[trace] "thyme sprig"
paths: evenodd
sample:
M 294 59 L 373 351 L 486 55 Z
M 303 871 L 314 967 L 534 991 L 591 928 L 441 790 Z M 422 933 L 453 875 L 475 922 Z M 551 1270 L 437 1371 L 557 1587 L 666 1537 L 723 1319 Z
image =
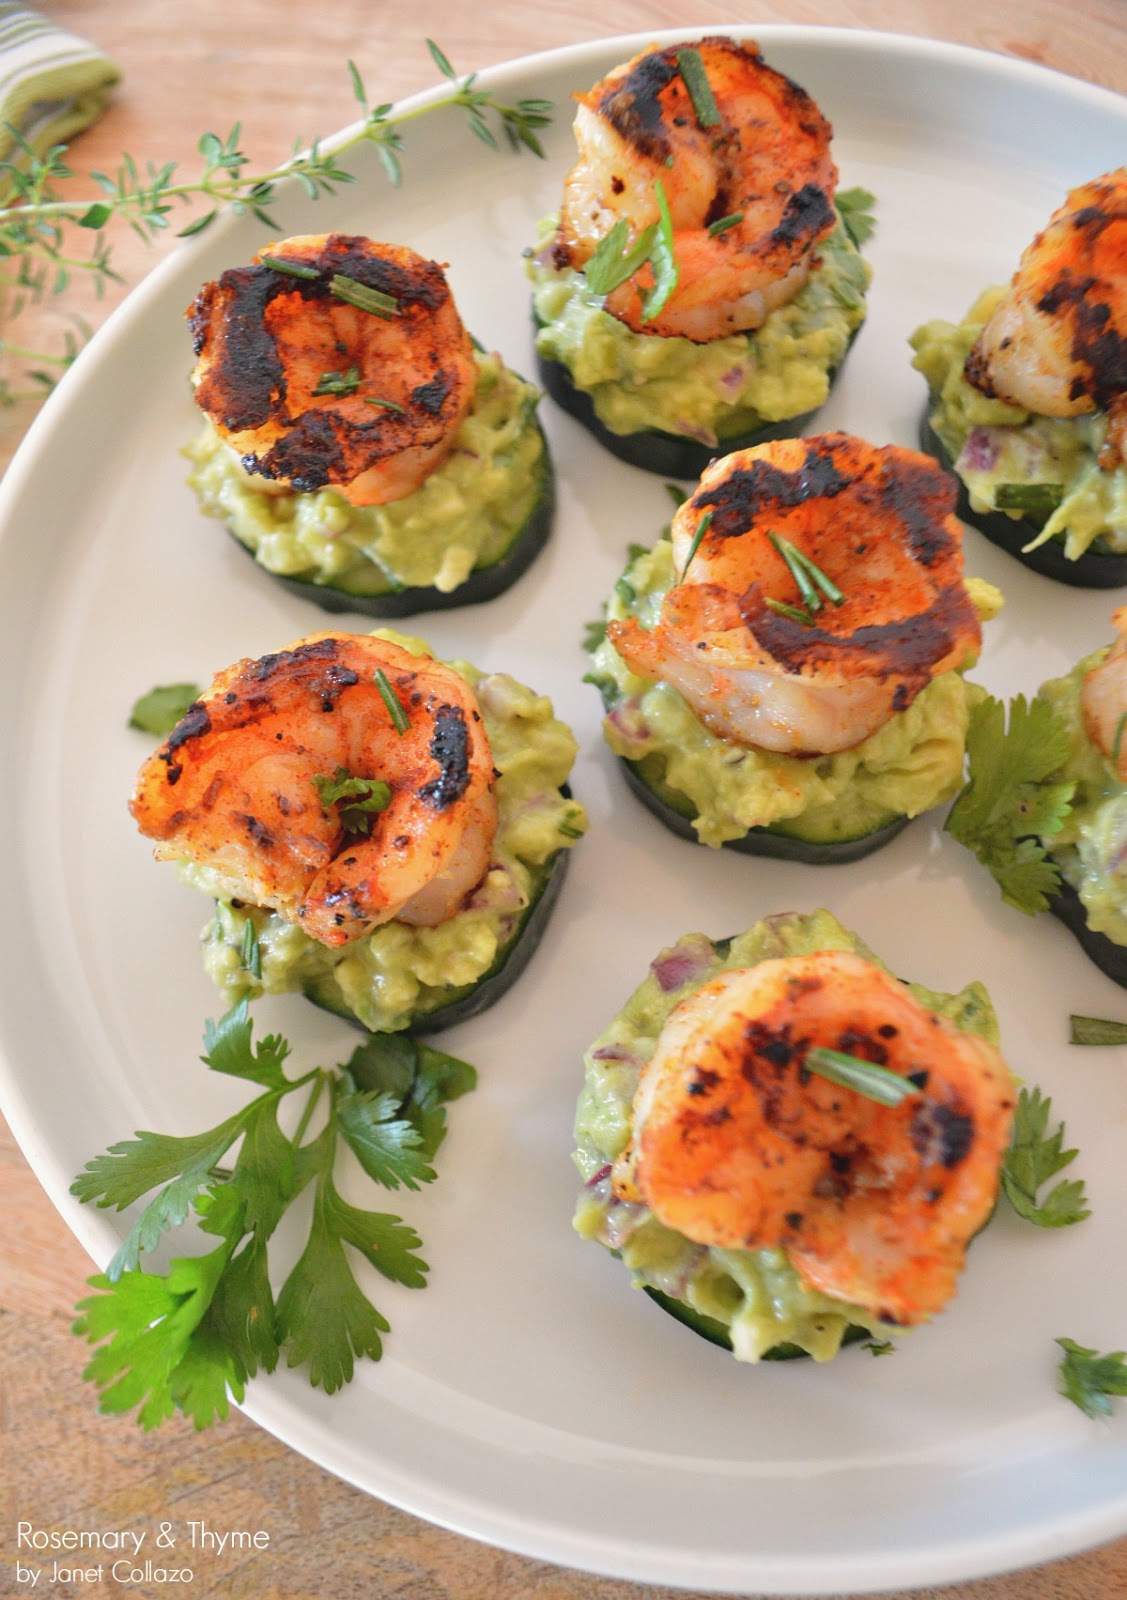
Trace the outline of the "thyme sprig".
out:
M 196 173 L 180 178 L 177 162 L 140 164 L 127 153 L 113 172 L 91 172 L 98 195 L 66 199 L 58 186 L 74 176 L 66 161 L 67 145 L 58 143 L 40 157 L 15 128 L 7 128 L 18 149 L 14 160 L 0 163 L 0 188 L 6 195 L 0 210 L 0 353 L 21 362 L 32 389 L 16 390 L 6 377 L 0 377 L 0 404 L 11 404 L 23 394 L 48 390 L 91 332 L 78 316 L 63 335 L 61 350 L 44 352 L 25 348 L 10 337 L 10 329 L 25 309 L 67 291 L 76 273 L 89 278 L 100 296 L 109 283 L 123 281 L 113 267 L 106 228 L 123 224 L 149 244 L 168 231 L 180 206 L 203 206 L 175 235 L 182 238 L 201 233 L 225 211 L 252 215 L 266 227 L 278 229 L 273 213 L 284 186 L 299 183 L 311 200 L 331 195 L 356 178 L 341 162 L 352 149 L 373 144 L 389 181 L 398 187 L 402 179 L 403 127 L 414 119 L 450 108 L 465 110 L 471 132 L 490 148 L 527 149 L 543 157 L 537 131 L 551 123 L 552 103 L 535 97 L 509 104 L 478 85 L 477 74 L 460 77 L 436 43 L 426 40 L 434 64 L 451 87 L 443 97 L 410 108 L 370 100 L 355 62 L 348 61 L 352 90 L 363 114 L 357 127 L 327 150 L 321 139 L 295 141 L 291 155 L 271 168 L 255 169 L 242 147 L 242 127 L 237 122 L 224 137 L 209 130 L 197 142 L 202 164 Z M 86 246 L 77 250 L 73 241 L 86 237 Z

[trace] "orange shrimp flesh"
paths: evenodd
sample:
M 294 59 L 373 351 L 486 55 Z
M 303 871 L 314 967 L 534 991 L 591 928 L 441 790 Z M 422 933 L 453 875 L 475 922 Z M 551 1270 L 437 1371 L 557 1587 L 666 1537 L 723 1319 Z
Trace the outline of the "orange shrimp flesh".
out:
M 497 816 L 492 755 L 474 695 L 465 681 L 447 666 L 378 638 L 325 631 L 258 659 L 244 659 L 221 673 L 142 768 L 129 807 L 142 832 L 157 841 L 157 858 L 185 858 L 209 868 L 228 896 L 272 910 L 326 946 L 345 945 L 392 918 L 432 925 L 453 914 L 488 869 Z M 391 793 L 384 809 L 349 814 L 346 802 L 322 798 L 324 781 L 342 771 L 350 778 L 386 784 Z M 397 699 L 407 726 L 399 733 L 384 690 Z
M 1088 737 L 1104 757 L 1111 762 L 1121 782 L 1127 783 L 1127 607 L 1116 609 L 1112 617 L 1116 638 L 1102 661 L 1085 674 L 1080 697 L 1082 721 Z
M 679 283 L 663 309 L 647 321 L 641 293 L 653 282 L 648 268 L 608 294 L 605 308 L 634 331 L 704 342 L 761 326 L 768 313 L 797 294 L 816 259 L 816 246 L 836 226 L 833 199 L 838 173 L 829 152 L 832 129 L 805 91 L 765 63 L 756 44 L 709 36 L 694 44 L 651 49 L 614 70 L 578 100 L 575 130 L 580 158 L 566 180 L 555 251 L 557 265 L 581 268 L 618 220 L 628 221 L 632 240 L 660 216 L 655 183 L 660 180 L 669 207 Z M 679 59 L 689 47 L 699 56 L 720 121 L 703 127 Z
M 800 756 L 847 750 L 871 735 L 897 712 L 906 709 L 936 674 L 971 661 L 980 648 L 981 627 L 963 581 L 962 528 L 955 516 L 955 481 L 927 456 L 898 446 L 875 447 L 844 433 L 767 443 L 714 461 L 672 519 L 673 558 L 681 580 L 668 590 L 657 625 L 647 630 L 634 618 L 609 621 L 606 636 L 634 673 L 675 688 L 712 732 L 746 746 Z M 836 605 L 817 589 L 821 609 L 810 611 L 781 547 L 784 541 L 813 563 L 843 598 Z
M 1109 413 L 1109 429 L 1100 464 L 1109 470 L 1127 458 L 1127 167 L 1122 167 L 1075 188 L 1025 250 L 1005 296 L 981 332 L 965 363 L 966 379 L 985 394 L 1020 406 L 1042 416 L 1070 417 L 1101 410 Z
M 633 1143 L 614 1168 L 614 1186 L 622 1199 L 642 1199 L 664 1224 L 700 1244 L 728 1249 L 784 1248 L 803 1283 L 901 1326 L 924 1322 L 953 1296 L 968 1242 L 991 1214 L 1015 1105 L 1012 1079 L 996 1048 L 923 1007 L 898 980 L 852 952 L 823 951 L 722 973 L 685 999 L 671 1013 L 640 1079 L 634 1103 Z M 841 1051 L 910 1079 L 918 1091 L 891 1107 L 815 1075 L 803 1063 L 816 1046 Z
M 446 458 L 474 396 L 476 370 L 471 341 L 461 321 L 441 267 L 406 248 L 339 234 L 292 237 L 261 249 L 249 266 L 230 269 L 201 289 L 188 312 L 197 363 L 193 375 L 196 400 L 249 473 L 272 485 L 302 493 L 331 487 L 356 506 L 383 504 L 413 493 Z M 339 298 L 340 280 L 387 298 L 382 315 Z

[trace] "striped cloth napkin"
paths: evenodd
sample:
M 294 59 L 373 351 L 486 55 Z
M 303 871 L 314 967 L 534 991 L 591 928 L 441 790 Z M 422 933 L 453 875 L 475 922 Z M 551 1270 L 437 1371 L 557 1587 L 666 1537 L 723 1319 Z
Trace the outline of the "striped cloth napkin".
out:
M 20 160 L 20 151 L 8 128 L 10 124 L 40 156 L 53 144 L 64 142 L 99 118 L 120 75 L 118 69 L 89 42 L 50 22 L 47 18 L 12 0 L 0 0 L 0 160 Z

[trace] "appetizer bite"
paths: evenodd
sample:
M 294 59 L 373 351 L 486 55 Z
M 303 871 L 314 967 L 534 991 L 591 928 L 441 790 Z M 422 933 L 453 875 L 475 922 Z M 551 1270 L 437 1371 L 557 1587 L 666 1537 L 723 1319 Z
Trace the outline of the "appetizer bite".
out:
M 422 642 L 395 636 L 325 632 L 223 671 L 142 767 L 129 808 L 143 833 L 157 841 L 156 857 L 179 861 L 184 879 L 215 897 L 217 914 L 204 935 L 208 971 L 232 1003 L 246 995 L 294 990 L 373 1031 L 432 1031 L 475 1014 L 498 999 L 525 967 L 560 889 L 569 848 L 586 828 L 585 812 L 565 791 L 576 744 L 545 699 L 508 676 L 431 658 Z
M 576 1231 L 620 1255 L 633 1278 L 667 1309 L 744 1361 L 806 1353 L 820 1360 L 833 1358 L 850 1329 L 882 1337 L 928 1321 L 954 1296 L 968 1244 L 994 1209 L 1016 1101 L 1012 1079 L 998 1051 L 995 1016 L 981 984 L 949 996 L 901 982 L 826 911 L 769 917 L 735 939 L 716 941 L 691 933 L 654 958 L 646 979 L 588 1051 L 576 1123 L 576 1161 L 584 1183 L 575 1218 Z
M 1001 606 L 996 589 L 965 576 L 953 480 L 924 455 L 894 446 L 876 447 L 841 433 L 768 443 L 715 461 L 673 518 L 671 536 L 634 555 L 608 603 L 605 627 L 594 629 L 592 671 L 605 704 L 604 734 L 636 792 L 674 832 L 705 844 L 813 862 L 853 860 L 879 847 L 918 814 L 951 798 L 962 782 L 966 721 L 980 691 L 962 676 L 981 648 L 980 620 Z
M 1024 252 L 1009 287 L 986 290 L 958 326 L 933 320 L 913 334 L 914 364 L 927 379 L 930 397 L 923 428 L 924 445 L 957 472 L 964 489 L 960 513 L 991 539 L 1034 570 L 1078 587 L 1106 587 L 1127 584 L 1127 168 L 1121 167 L 1074 189 Z
M 441 266 L 403 247 L 340 234 L 292 237 L 259 250 L 249 266 L 230 269 L 201 289 L 188 313 L 197 361 L 193 374 L 195 399 L 208 418 L 185 452 L 193 463 L 189 479 L 204 512 L 221 519 L 260 565 L 326 609 L 391 617 L 486 600 L 502 592 L 525 570 L 548 536 L 555 497 L 551 463 L 536 415 L 538 392 L 493 355 L 477 350 L 459 317 Z
M 1081 659 L 1068 675 L 1044 683 L 1029 706 L 1020 695 L 1011 705 L 1008 729 L 1002 704 L 990 698 L 975 710 L 968 741 L 969 779 L 948 817 L 947 831 L 973 851 L 994 876 L 1007 903 L 1030 914 L 1049 909 L 1069 927 L 1093 961 L 1114 981 L 1127 988 L 1127 607 L 1114 612 L 1115 642 Z
M 830 152 L 831 127 L 805 91 L 765 63 L 756 44 L 709 36 L 696 44 L 650 49 L 610 73 L 578 100 L 574 129 L 580 157 L 565 182 L 563 204 L 530 261 L 540 376 L 549 393 L 623 460 L 673 477 L 696 477 L 714 454 L 800 431 L 829 393 L 831 381 L 864 317 L 869 272 L 854 243 L 872 227 L 863 209 L 873 197 L 852 190 L 835 209 L 837 171 Z

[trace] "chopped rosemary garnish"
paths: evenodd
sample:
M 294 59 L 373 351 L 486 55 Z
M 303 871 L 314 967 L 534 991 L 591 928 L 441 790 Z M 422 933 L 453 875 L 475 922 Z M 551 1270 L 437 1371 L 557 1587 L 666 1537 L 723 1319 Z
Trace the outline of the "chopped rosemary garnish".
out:
M 254 921 L 248 916 L 244 929 L 241 945 L 240 957 L 242 968 L 261 981 L 262 973 L 261 949 Z
M 765 597 L 765 605 L 777 613 L 805 627 L 814 627 L 815 619 L 813 615 L 802 608 L 771 597 Z
M 786 563 L 808 607 L 813 611 L 821 609 L 822 599 L 811 587 L 811 582 L 835 607 L 844 604 L 845 596 L 841 590 L 812 559 L 785 538 L 772 532 L 768 534 L 769 540 Z
M 1127 1045 L 1127 1023 L 1110 1019 L 1097 1018 L 1079 1014 L 1071 1014 L 1069 1042 L 1075 1045 L 1092 1046 Z
M 374 406 L 383 408 L 403 414 L 405 414 L 405 408 L 396 402 L 385 399 L 369 396 L 362 397 L 365 403 Z
M 719 126 L 721 119 L 699 52 L 692 47 L 677 51 L 678 67 L 691 101 L 700 127 L 705 128 Z
M 401 701 L 386 676 L 382 668 L 378 668 L 375 674 L 375 684 L 397 730 L 401 736 L 409 730 L 409 719 Z
M 673 249 L 673 225 L 665 191 L 660 179 L 655 179 L 654 184 L 660 219 L 651 246 L 649 259 L 654 281 L 652 287 L 641 295 L 643 321 L 651 321 L 664 307 L 678 284 L 679 272 Z
M 361 377 L 358 367 L 352 366 L 345 372 L 333 371 L 322 373 L 312 392 L 314 396 L 332 395 L 345 396 L 353 394 L 360 385 Z
M 654 185 L 660 220 L 646 226 L 628 250 L 629 224 L 621 217 L 599 243 L 583 270 L 587 285 L 594 294 L 605 297 L 649 263 L 654 277 L 653 285 L 641 294 L 643 320 L 652 320 L 664 306 L 677 285 L 678 269 L 673 250 L 673 228 L 667 200 L 660 179 L 655 179 Z
M 1000 510 L 1015 511 L 1034 516 L 1048 516 L 1060 506 L 1064 496 L 1064 485 L 1051 482 L 1033 483 L 1002 483 L 997 486 L 994 496 L 995 507 Z
M 727 215 L 718 219 L 709 225 L 707 231 L 710 236 L 716 237 L 721 235 L 740 224 L 745 214 L 742 210 Z
M 398 313 L 398 303 L 395 298 L 343 274 L 333 274 L 329 284 L 331 293 L 340 300 L 357 308 L 388 320 Z
M 712 510 L 708 509 L 703 514 L 694 534 L 681 574 L 682 582 L 694 558 L 712 521 Z
M 851 1089 L 880 1104 L 891 1107 L 899 1105 L 902 1100 L 920 1092 L 918 1086 L 910 1078 L 902 1076 L 883 1067 L 843 1052 L 823 1047 L 816 1047 L 807 1052 L 802 1064 L 806 1070 L 840 1086 Z
M 284 275 L 307 281 L 312 281 L 317 279 L 322 275 L 318 269 L 302 264 L 267 255 L 260 255 L 258 259 L 259 265 L 269 268 Z
M 373 815 L 387 808 L 391 799 L 391 787 L 384 781 L 352 776 L 344 766 L 338 766 L 332 774 L 314 774 L 311 780 L 323 805 L 338 804 L 340 822 L 346 833 L 366 835 L 370 832 Z

